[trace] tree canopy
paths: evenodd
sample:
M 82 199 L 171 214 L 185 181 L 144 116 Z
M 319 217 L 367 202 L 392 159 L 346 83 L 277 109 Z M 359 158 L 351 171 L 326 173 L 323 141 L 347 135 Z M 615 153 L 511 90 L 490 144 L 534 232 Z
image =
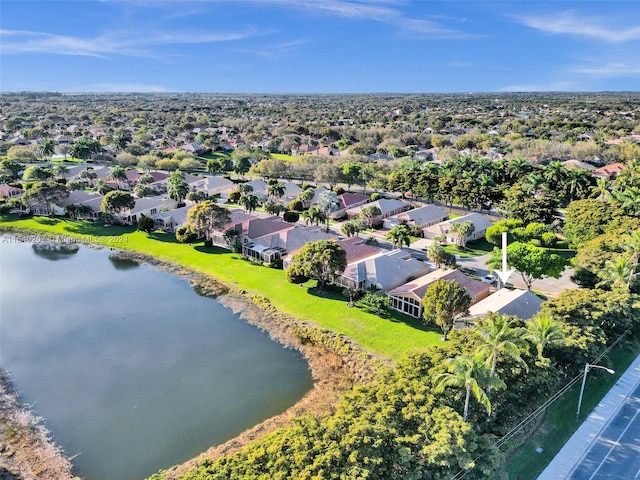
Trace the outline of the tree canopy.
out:
M 300 251 L 293 256 L 292 264 L 289 268 L 297 274 L 308 278 L 317 280 L 321 288 L 332 281 L 345 270 L 347 264 L 346 257 L 346 253 L 343 248 L 334 241 L 323 240 L 306 243 Z

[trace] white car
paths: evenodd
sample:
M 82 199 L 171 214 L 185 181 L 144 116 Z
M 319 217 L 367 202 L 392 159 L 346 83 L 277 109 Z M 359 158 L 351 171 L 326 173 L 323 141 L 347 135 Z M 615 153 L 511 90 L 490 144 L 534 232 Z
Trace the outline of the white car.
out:
M 494 284 L 492 283 L 496 282 L 496 278 L 494 275 L 490 274 L 491 275 L 486 275 L 482 280 L 483 283 Z

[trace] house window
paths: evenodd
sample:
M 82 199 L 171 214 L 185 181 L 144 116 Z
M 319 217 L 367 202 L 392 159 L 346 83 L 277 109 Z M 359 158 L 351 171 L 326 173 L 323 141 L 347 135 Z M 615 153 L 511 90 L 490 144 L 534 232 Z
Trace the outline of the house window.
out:
M 150 214 L 152 215 L 157 213 L 157 209 L 156 208 L 152 208 L 154 209 L 151 209 Z

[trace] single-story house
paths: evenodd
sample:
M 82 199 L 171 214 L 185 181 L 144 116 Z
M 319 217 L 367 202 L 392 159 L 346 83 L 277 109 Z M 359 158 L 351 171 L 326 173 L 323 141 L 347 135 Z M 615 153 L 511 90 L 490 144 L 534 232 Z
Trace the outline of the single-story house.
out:
M 188 212 L 194 205 L 184 205 L 186 206 L 166 211 L 162 211 L 151 216 L 154 222 L 155 228 L 170 232 L 175 232 L 180 227 L 187 224 L 187 216 Z
M 248 221 L 260 218 L 258 215 L 248 213 L 244 210 L 239 208 L 230 209 L 230 214 L 231 218 L 229 222 L 221 228 L 211 232 L 211 240 L 213 244 L 226 248 L 230 248 L 227 242 L 223 235 L 230 229 L 234 229 L 239 233 L 238 241 L 242 243 L 243 224 Z M 247 238 L 246 240 L 247 244 L 249 241 Z
M 421 229 L 447 220 L 449 215 L 436 205 L 430 204 L 386 218 L 383 223 L 384 228 L 390 229 L 397 225 L 402 224 L 417 227 Z
M 23 189 L 11 185 L 3 184 L 0 187 L 0 198 L 10 199 L 11 198 L 15 198 L 20 196 L 24 193 Z
M 374 257 L 370 257 L 348 265 L 342 275 L 336 279 L 336 283 L 345 287 L 365 290 L 372 288 L 384 291 L 389 291 L 413 279 L 426 274 L 429 270 L 428 264 L 415 259 L 405 250 L 393 250 Z
M 64 215 L 68 206 L 81 206 L 86 208 L 78 210 L 74 213 L 74 216 L 79 219 L 98 219 L 100 215 L 103 196 L 97 193 L 84 191 L 85 190 L 76 190 L 71 192 L 67 198 L 55 207 L 55 215 Z
M 472 234 L 467 237 L 466 241 L 473 241 L 484 237 L 487 228 L 493 225 L 493 222 L 481 214 L 477 213 L 472 213 L 453 219 L 444 221 L 434 225 L 429 226 L 423 229 L 424 237 L 432 240 L 438 236 L 448 243 L 457 244 L 461 243 L 460 239 L 457 234 L 451 232 L 451 225 L 464 222 L 469 221 L 474 225 L 474 230 Z
M 347 192 L 337 196 L 340 201 L 340 204 L 338 209 L 330 214 L 331 219 L 338 219 L 343 217 L 347 215 L 349 209 L 357 208 L 371 201 L 370 195 L 361 194 L 357 193 L 349 193 Z M 317 197 L 313 200 L 317 202 Z
M 403 212 L 410 208 L 409 204 L 400 200 L 394 199 L 380 199 L 366 205 L 366 207 L 376 206 L 381 210 L 381 214 L 375 217 L 370 220 L 370 225 L 374 226 L 382 224 L 384 219 Z M 349 208 L 346 212 L 349 219 L 360 216 L 362 210 L 365 206 L 360 206 L 353 208 Z
M 514 315 L 525 321 L 535 316 L 541 309 L 544 301 L 532 292 L 528 290 L 512 289 L 502 288 L 469 308 L 469 318 L 475 318 L 482 317 L 490 312 L 496 312 L 505 315 Z
M 235 187 L 235 184 L 229 180 L 217 175 L 215 176 L 207 176 L 189 184 L 190 189 L 194 191 L 200 191 L 205 193 L 209 196 L 217 195 L 224 191 Z
M 391 298 L 391 307 L 399 311 L 417 318 L 421 318 L 423 311 L 422 300 L 429 286 L 438 280 L 445 280 L 454 281 L 467 291 L 475 303 L 485 298 L 489 295 L 490 285 L 470 278 L 460 271 L 448 269 L 449 270 L 437 270 L 395 288 L 387 293 Z
M 347 264 L 355 263 L 366 258 L 378 255 L 382 252 L 381 248 L 372 245 L 368 245 L 363 238 L 354 236 L 349 238 L 338 240 L 337 243 L 345 250 L 347 257 Z
M 140 198 L 135 200 L 135 204 L 133 208 L 113 215 L 117 220 L 125 224 L 136 224 L 143 214 L 148 217 L 152 217 L 160 212 L 172 210 L 177 206 L 177 201 L 164 197 L 148 197 L 146 198 Z
M 620 173 L 626 169 L 626 166 L 622 163 L 617 162 L 613 164 L 604 166 L 596 169 L 593 172 L 594 177 L 603 178 L 609 180 L 615 179 Z

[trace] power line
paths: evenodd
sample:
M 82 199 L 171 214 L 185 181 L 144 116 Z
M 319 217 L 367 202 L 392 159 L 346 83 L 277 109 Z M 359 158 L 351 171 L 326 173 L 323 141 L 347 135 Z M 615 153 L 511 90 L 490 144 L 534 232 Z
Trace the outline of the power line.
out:
M 553 403 L 571 388 L 575 383 L 581 379 L 583 374 L 580 373 L 566 384 L 549 399 L 504 435 L 496 442 L 496 446 L 499 448 L 512 438 L 523 428 L 527 425 L 544 410 Z M 621 342 L 624 336 L 628 334 L 631 330 L 629 329 L 624 332 L 606 349 L 597 357 L 592 361 L 587 363 L 597 363 L 614 348 L 617 344 Z M 461 470 L 450 479 L 457 480 L 463 478 L 473 470 Z M 473 460 L 474 464 L 486 454 L 481 454 Z

